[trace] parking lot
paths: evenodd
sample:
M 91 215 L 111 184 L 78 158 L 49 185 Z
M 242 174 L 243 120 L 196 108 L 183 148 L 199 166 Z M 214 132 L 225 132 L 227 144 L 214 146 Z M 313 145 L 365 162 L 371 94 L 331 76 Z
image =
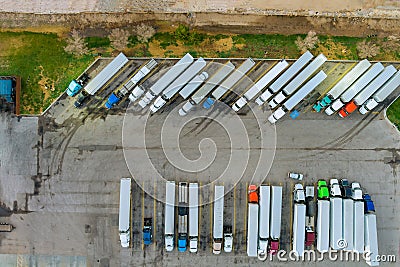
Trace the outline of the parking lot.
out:
M 304 185 L 315 184 L 318 179 L 343 178 L 360 182 L 364 190 L 370 194 L 375 202 L 378 225 L 379 250 L 381 254 L 399 254 L 399 215 L 396 207 L 399 197 L 397 182 L 400 144 L 398 132 L 384 118 L 383 108 L 399 93 L 399 89 L 376 110 L 365 116 L 355 113 L 346 119 L 313 112 L 310 106 L 355 63 L 327 62 L 322 67 L 329 77 L 298 108 L 301 114 L 296 120 L 285 117 L 274 127 L 265 122 L 271 111 L 255 107 L 254 103 L 243 109 L 238 117 L 246 129 L 249 147 L 238 147 L 230 142 L 240 133 L 233 121 L 234 113 L 219 105 L 206 113 L 199 108 L 191 112 L 196 116 L 190 120 L 180 118 L 176 110 L 184 103 L 177 97 L 154 116 L 130 106 L 125 116 L 129 101 L 124 101 L 116 108 L 107 111 L 103 106 L 106 97 L 126 80 L 144 61 L 130 62 L 105 88 L 89 101 L 83 109 L 73 108 L 74 99 L 63 96 L 43 116 L 18 120 L 2 114 L 1 138 L 4 145 L 0 150 L 4 158 L 9 154 L 13 155 L 10 160 L 1 160 L 0 171 L 3 202 L 9 207 L 17 206 L 20 212 L 7 219 L 17 228 L 12 232 L 0 235 L 1 241 L 0 252 L 13 254 L 86 256 L 88 266 L 134 266 L 146 264 L 168 266 L 196 264 L 205 265 L 229 264 L 248 265 L 259 261 L 246 256 L 247 206 L 247 185 L 254 182 L 256 172 L 256 182 L 283 186 L 283 199 L 281 248 L 289 251 L 291 240 L 292 193 L 294 181 L 287 178 L 288 170 L 304 173 Z M 165 252 L 163 232 L 165 185 L 155 174 L 167 180 L 197 182 L 204 186 L 200 193 L 200 239 L 199 252 L 195 255 L 189 253 Z M 212 255 L 212 189 L 215 184 L 225 184 L 224 223 L 233 225 L 234 246 L 231 254 Z M 119 243 L 118 228 L 119 185 L 120 178 L 133 176 L 134 180 L 132 191 L 132 244 L 130 249 L 122 249 Z M 197 171 L 183 171 L 185 162 L 172 162 L 167 154 L 178 149 L 173 142 L 177 137 L 180 151 L 187 159 L 194 160 L 202 157 L 204 152 L 208 167 Z M 271 66 L 274 61 L 257 61 L 247 79 L 243 79 L 234 91 L 239 94 Z M 153 244 L 145 248 L 142 242 L 141 231 L 145 217 L 153 217 Z M 229 163 L 239 166 L 244 162 L 230 157 L 232 146 L 240 155 L 248 155 L 243 172 L 237 172 L 234 165 L 225 179 L 219 181 Z M 155 82 L 163 69 L 173 65 L 172 61 L 158 60 L 161 64 L 152 76 L 142 83 L 146 88 Z M 144 147 L 137 141 L 143 127 L 146 131 Z M 312 263 L 317 266 L 338 266 L 334 261 L 326 260 L 322 263 Z M 232 93 L 224 98 L 225 103 L 232 103 L 236 96 Z M 212 158 L 213 145 L 204 139 L 212 139 L 217 150 Z M 264 118 L 264 125 L 259 127 L 256 115 Z M 177 136 L 176 123 L 184 124 Z M 366 263 L 362 261 L 345 265 L 360 266 Z M 264 137 L 272 139 L 264 145 L 260 140 Z M 173 123 L 164 125 L 170 115 Z M 154 170 L 144 164 L 148 159 Z M 140 158 L 144 151 L 148 158 Z M 266 158 L 262 158 L 261 151 L 265 152 Z M 235 65 L 242 60 L 232 60 Z M 274 262 L 278 266 L 286 264 Z M 213 60 L 220 63 L 226 60 Z M 303 266 L 309 263 L 297 263 Z

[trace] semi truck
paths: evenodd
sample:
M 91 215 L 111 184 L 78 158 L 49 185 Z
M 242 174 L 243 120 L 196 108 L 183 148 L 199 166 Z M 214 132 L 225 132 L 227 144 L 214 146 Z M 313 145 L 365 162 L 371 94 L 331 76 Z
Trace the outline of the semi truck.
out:
M 221 252 L 223 237 L 223 220 L 224 198 L 224 186 L 215 186 L 214 191 L 214 207 L 213 228 L 213 253 L 216 254 L 220 254 Z
M 248 192 L 248 213 L 247 236 L 247 255 L 250 257 L 256 257 L 258 250 L 258 229 L 259 217 L 258 219 L 259 211 L 259 204 L 258 206 L 259 199 L 257 191 L 257 185 L 249 185 Z
M 274 83 L 271 84 L 267 90 L 256 99 L 256 103 L 259 105 L 263 105 L 269 98 L 277 92 L 295 76 L 313 57 L 313 55 L 308 51 L 307 51 L 288 68 L 281 76 L 276 79 Z
M 179 95 L 185 100 L 207 80 L 209 76 L 207 72 L 202 72 L 194 77 L 192 80 L 179 91 Z
M 345 243 L 343 242 L 343 238 L 342 234 L 343 232 L 342 228 L 343 218 L 343 200 L 341 197 L 341 192 L 338 180 L 336 179 L 330 179 L 330 247 L 336 250 L 345 248 Z
M 260 192 L 260 198 L 259 203 L 260 207 L 259 228 L 258 253 L 259 257 L 264 257 L 268 252 L 268 242 L 270 235 L 270 217 L 271 191 L 270 186 L 265 185 L 261 185 L 259 190 Z
M 356 81 L 337 99 L 327 108 L 326 108 L 325 112 L 327 115 L 331 115 L 353 99 L 356 95 L 368 85 L 379 73 L 383 71 L 384 67 L 379 61 L 378 63 L 376 63 L 368 70 Z
M 166 184 L 166 192 L 165 213 L 164 231 L 165 243 L 165 247 L 167 252 L 173 251 L 174 246 L 175 224 L 174 226 L 175 212 L 175 182 L 169 180 Z
M 222 96 L 232 88 L 237 82 L 243 78 L 243 77 L 255 64 L 254 60 L 250 58 L 248 58 L 233 72 L 212 92 L 211 96 L 208 97 L 203 104 L 204 109 L 209 109 L 214 105 L 215 101 L 219 100 Z
M 224 80 L 235 68 L 235 67 L 229 60 L 228 62 L 220 67 L 215 74 L 211 76 L 209 80 L 200 87 L 183 106 L 178 112 L 180 116 L 184 116 L 196 105 L 197 105 L 203 101 L 203 100 L 211 91 L 214 88 Z
M 237 112 L 245 105 L 250 101 L 260 92 L 271 82 L 289 65 L 286 60 L 282 60 L 279 62 L 264 75 L 252 86 L 244 93 L 242 97 L 241 97 L 233 104 L 232 109 Z
M 365 59 L 361 61 L 353 68 L 337 83 L 333 86 L 331 90 L 327 93 L 325 97 L 324 97 L 313 106 L 313 109 L 318 112 L 319 112 L 323 109 L 329 105 L 335 100 L 349 87 L 372 65 L 368 60 Z
M 363 104 L 359 110 L 360 113 L 364 115 L 365 114 L 374 109 L 378 104 L 382 102 L 393 92 L 400 86 L 400 69 L 396 74 L 392 76 L 392 78 L 377 91 L 372 98 L 368 100 Z
M 364 234 L 365 245 L 365 252 L 367 252 L 366 259 L 366 263 L 370 266 L 379 266 L 378 255 L 378 239 L 377 234 L 376 215 L 372 213 L 369 213 L 364 215 L 365 235 Z
M 374 92 L 378 90 L 381 86 L 389 80 L 391 76 L 392 76 L 396 73 L 396 69 L 391 65 L 389 65 L 367 86 L 351 101 L 344 106 L 339 112 L 339 114 L 342 118 L 346 117 L 353 112 L 360 106 L 369 98 L 371 97 Z
M 292 94 L 314 73 L 324 64 L 327 59 L 323 54 L 320 54 L 307 66 L 295 77 L 279 92 L 269 103 L 270 108 L 273 109 L 278 105 L 283 102 L 286 98 Z
M 199 233 L 198 218 L 199 195 L 199 191 L 198 184 L 196 183 L 189 183 L 189 246 L 190 252 L 195 253 L 197 252 L 198 248 L 198 237 Z
M 174 81 L 165 89 L 163 91 L 161 95 L 157 97 L 153 104 L 150 107 L 151 112 L 154 113 L 160 109 L 182 89 L 199 71 L 205 67 L 206 62 L 203 58 L 199 58 L 190 66 Z M 208 77 L 207 73 L 203 73 L 204 77 Z
M 330 204 L 329 200 L 323 199 L 318 199 L 317 202 L 317 225 L 316 229 L 317 233 L 317 250 L 322 253 L 327 252 L 329 249 L 329 244 L 330 212 Z
M 305 240 L 306 214 L 305 195 L 304 189 L 302 184 L 295 184 L 294 197 L 293 225 L 292 249 L 297 257 L 303 256 L 304 252 Z
M 131 206 L 130 208 L 131 202 L 131 178 L 122 178 L 120 181 L 120 194 L 119 217 L 119 233 L 121 246 L 125 248 L 129 247 L 130 243 L 130 221 L 131 215 L 130 217 Z
M 87 84 L 84 88 L 84 89 L 89 95 L 93 95 L 105 85 L 120 69 L 124 67 L 127 62 L 129 61 L 127 57 L 122 53 L 120 53 L 117 57 L 112 60 L 106 67 Z
M 364 205 L 362 201 L 358 200 L 359 201 L 354 201 L 353 228 L 353 251 L 359 253 L 364 253 Z
M 188 191 L 188 184 L 185 182 L 180 182 L 179 185 L 178 190 L 179 188 L 178 195 L 178 247 L 178 251 L 182 252 L 186 251 L 188 235 L 188 218 L 189 214 Z
M 276 123 L 279 119 L 283 117 L 287 112 L 289 112 L 297 105 L 311 92 L 328 76 L 322 70 L 311 79 L 300 89 L 286 101 L 285 100 L 284 104 L 280 107 L 268 117 L 268 121 L 272 124 Z
M 188 53 L 183 57 L 173 66 L 160 78 L 154 83 L 142 98 L 139 102 L 139 105 L 143 108 L 145 107 L 157 96 L 166 88 L 184 71 L 191 65 L 194 60 L 194 58 Z
M 86 84 L 89 79 L 89 76 L 85 73 L 84 73 L 76 80 L 72 80 L 67 88 L 66 93 L 67 91 L 67 95 L 72 97 L 76 95 Z
M 105 105 L 106 108 L 110 109 L 115 105 L 122 100 L 122 98 L 130 92 L 137 83 L 141 81 L 144 77 L 150 73 L 152 69 L 153 69 L 157 66 L 157 62 L 153 59 L 151 59 L 143 66 L 123 85 L 121 89 L 117 91 L 112 93 L 108 99 Z M 131 94 L 130 97 L 129 97 L 131 101 L 135 101 L 134 96 L 136 94 Z M 137 93 L 137 90 L 134 92 Z M 141 90 L 139 86 L 138 88 Z
M 272 186 L 271 189 L 271 218 L 270 222 L 271 226 L 270 227 L 270 238 L 269 249 L 268 249 L 270 254 L 274 255 L 278 252 L 279 248 L 281 227 L 281 221 L 282 199 L 282 187 L 280 186 Z
M 228 253 L 231 252 L 232 252 L 233 242 L 233 238 L 232 227 L 231 225 L 228 225 L 224 226 L 224 251 Z
M 143 235 L 143 241 L 144 245 L 150 245 L 152 242 L 152 218 L 144 218 Z
M 314 187 L 312 186 L 306 186 L 306 201 L 305 199 L 306 207 L 306 226 L 305 228 L 306 232 L 305 241 L 305 245 L 306 247 L 310 247 L 314 245 L 315 239 L 315 210 L 314 191 Z

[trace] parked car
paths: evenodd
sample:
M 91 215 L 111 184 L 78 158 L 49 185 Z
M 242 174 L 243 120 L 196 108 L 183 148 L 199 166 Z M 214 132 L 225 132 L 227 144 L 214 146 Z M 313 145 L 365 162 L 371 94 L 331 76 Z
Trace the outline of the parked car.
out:
M 289 178 L 301 181 L 303 178 L 304 177 L 303 174 L 300 173 L 290 172 L 289 171 L 288 176 Z
M 352 196 L 352 190 L 350 185 L 347 179 L 341 179 L 340 183 L 342 196 L 346 198 L 351 198 Z
M 365 194 L 363 195 L 364 205 L 364 209 L 365 213 L 368 213 L 375 212 L 375 209 L 374 204 L 369 194 Z
M 329 192 L 326 181 L 324 180 L 319 180 L 317 185 L 318 197 L 320 199 L 325 199 L 329 198 Z

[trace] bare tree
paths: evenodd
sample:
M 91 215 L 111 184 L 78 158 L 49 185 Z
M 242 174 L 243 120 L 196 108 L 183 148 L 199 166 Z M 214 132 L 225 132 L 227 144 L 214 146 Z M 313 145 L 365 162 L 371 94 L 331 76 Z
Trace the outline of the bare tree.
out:
M 128 44 L 129 40 L 128 39 L 130 35 L 128 31 L 126 30 L 117 28 L 112 30 L 109 36 L 110 41 L 113 48 L 120 51 L 126 48 Z
M 156 30 L 151 26 L 143 23 L 141 24 L 136 26 L 135 32 L 139 41 L 143 43 L 146 43 L 156 32 Z
M 66 40 L 67 44 L 64 48 L 65 53 L 66 52 L 77 56 L 81 56 L 87 53 L 88 53 L 88 49 L 85 43 L 83 38 L 80 35 L 77 30 L 73 29 L 71 32 L 70 37 Z
M 303 39 L 300 37 L 299 36 L 295 42 L 295 43 L 300 51 L 303 53 L 307 51 L 307 50 L 311 50 L 315 48 L 315 47 L 319 42 L 319 40 L 314 31 L 309 31 L 306 37 Z
M 368 58 L 376 56 L 380 51 L 380 47 L 375 44 L 373 44 L 370 42 L 366 42 L 366 40 L 363 41 L 358 43 L 357 46 L 358 56 L 363 59 L 366 58 Z

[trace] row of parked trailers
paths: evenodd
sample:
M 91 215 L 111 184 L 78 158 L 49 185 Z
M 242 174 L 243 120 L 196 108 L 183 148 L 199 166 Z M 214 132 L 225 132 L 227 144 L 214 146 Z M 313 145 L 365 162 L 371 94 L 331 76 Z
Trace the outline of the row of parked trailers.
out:
M 190 54 L 186 54 L 151 86 L 147 89 L 143 85 L 143 80 L 158 64 L 153 58 L 143 66 L 119 89 L 112 93 L 105 104 L 106 108 L 111 108 L 129 94 L 129 100 L 143 108 L 149 105 L 152 113 L 158 112 L 169 100 L 178 95 L 187 101 L 179 111 L 180 116 L 184 116 L 196 105 L 203 104 L 203 108 L 210 109 L 218 99 L 219 100 L 240 82 L 245 75 L 255 66 L 254 59 L 248 58 L 236 68 L 229 60 L 213 73 L 203 72 L 208 62 L 202 58 L 195 60 Z M 274 65 L 240 96 L 232 105 L 232 109 L 237 112 L 249 102 L 253 100 L 259 105 L 263 105 L 267 102 L 273 111 L 272 115 L 268 119 L 271 123 L 275 123 L 287 113 L 291 111 L 328 76 L 320 69 L 327 59 L 322 53 L 313 59 L 313 55 L 308 51 L 291 65 L 285 60 L 281 60 Z M 380 63 L 371 64 L 368 60 L 362 60 L 353 68 L 319 101 L 314 105 L 314 109 L 318 112 L 325 108 L 325 113 L 330 115 L 341 109 L 338 115 L 345 117 L 357 108 L 364 114 L 373 109 L 393 92 L 400 84 L 400 72 L 391 65 L 385 67 Z M 88 95 L 93 95 L 98 91 L 121 69 L 127 64 L 128 59 L 121 53 L 83 88 Z
M 371 266 L 378 266 L 379 262 L 377 261 L 378 247 L 376 221 L 375 209 L 372 200 L 368 194 L 363 195 L 359 183 L 354 183 L 350 186 L 345 186 L 341 188 L 337 179 L 331 179 L 329 191 L 325 181 L 320 180 L 318 184 L 317 217 L 316 232 L 314 232 L 314 225 L 315 221 L 314 216 L 314 186 L 307 186 L 305 191 L 302 184 L 296 184 L 294 192 L 292 249 L 297 256 L 302 257 L 306 248 L 313 249 L 314 242 L 316 233 L 316 247 L 317 251 L 324 253 L 330 250 L 343 250 L 362 254 L 367 253 L 366 262 Z M 326 189 L 326 193 L 322 192 Z

